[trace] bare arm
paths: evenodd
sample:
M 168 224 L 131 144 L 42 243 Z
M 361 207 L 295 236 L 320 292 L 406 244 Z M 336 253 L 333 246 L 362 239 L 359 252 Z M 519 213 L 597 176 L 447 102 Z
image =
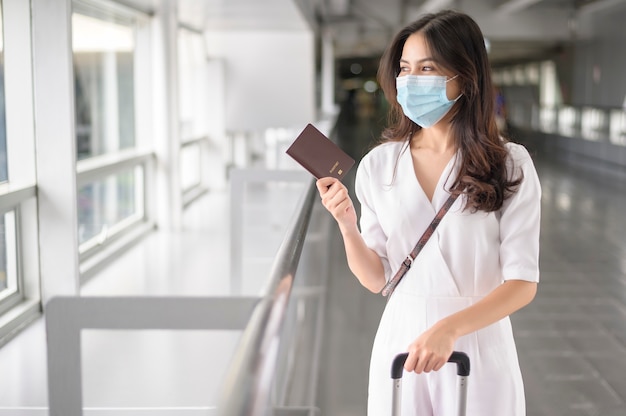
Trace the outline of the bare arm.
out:
M 367 247 L 358 229 L 349 227 L 339 226 L 344 242 L 348 265 L 350 269 L 364 287 L 373 292 L 377 293 L 381 291 L 385 284 L 384 269 L 381 261 L 378 255 L 372 250 Z
M 377 293 L 381 291 L 385 283 L 384 270 L 382 263 L 378 255 L 366 245 L 358 229 L 355 209 L 352 201 L 345 186 L 338 180 L 334 178 L 320 178 L 316 184 L 324 206 L 333 216 L 337 222 L 343 238 L 349 268 L 364 287 L 373 292 Z
M 418 337 L 409 347 L 409 356 L 405 364 L 405 369 L 419 373 L 439 370 L 446 362 L 452 352 L 455 341 L 460 337 L 476 331 L 492 324 L 508 316 L 527 305 L 534 299 L 537 288 L 537 283 L 520 280 L 511 280 L 505 282 L 475 304 L 443 319 L 438 322 Z

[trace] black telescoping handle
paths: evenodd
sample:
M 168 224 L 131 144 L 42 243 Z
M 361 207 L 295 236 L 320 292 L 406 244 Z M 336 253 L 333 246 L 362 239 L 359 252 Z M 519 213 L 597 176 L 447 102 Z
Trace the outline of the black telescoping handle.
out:
M 450 357 L 449 356 L 448 362 L 455 363 L 457 364 L 457 375 L 467 377 L 465 376 L 469 376 L 470 370 L 470 360 L 467 354 L 463 352 L 454 351 Z M 394 359 L 392 364 L 391 373 L 391 379 L 398 379 L 402 378 L 404 367 L 403 367 L 405 362 L 408 357 L 408 353 L 399 353 Z

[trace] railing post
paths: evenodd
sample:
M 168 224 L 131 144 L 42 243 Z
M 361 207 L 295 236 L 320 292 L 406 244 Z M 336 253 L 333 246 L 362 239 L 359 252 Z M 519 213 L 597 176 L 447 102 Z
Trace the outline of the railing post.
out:
M 56 297 L 48 303 L 46 315 L 48 377 L 49 404 L 50 416 L 79 416 L 83 415 L 82 402 L 81 352 L 80 332 L 84 329 L 128 329 L 132 330 L 145 329 L 206 330 L 243 330 L 247 325 L 254 308 L 259 302 L 259 298 L 243 297 L 237 298 L 207 297 Z

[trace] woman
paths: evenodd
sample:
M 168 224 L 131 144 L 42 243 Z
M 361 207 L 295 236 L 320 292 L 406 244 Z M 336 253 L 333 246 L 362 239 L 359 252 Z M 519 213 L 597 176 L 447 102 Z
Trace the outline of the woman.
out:
M 509 316 L 533 300 L 539 278 L 538 262 L 540 209 L 540 185 L 530 156 L 522 146 L 506 142 L 498 133 L 495 120 L 493 84 L 483 37 L 478 25 L 468 16 L 453 10 L 427 15 L 400 31 L 382 57 L 378 77 L 390 106 L 390 124 L 382 134 L 382 142 L 362 159 L 356 175 L 356 194 L 361 204 L 360 232 L 353 204 L 344 185 L 333 178 L 321 178 L 316 182 L 324 205 L 336 219 L 344 241 L 349 266 L 363 286 L 377 294 L 396 271 L 450 194 L 460 195 L 388 300 L 373 346 L 370 368 L 368 411 L 369 416 L 389 415 L 391 407 L 390 365 L 398 352 L 409 351 L 403 383 L 402 408 L 405 415 L 451 415 L 455 413 L 456 373 L 453 365 L 444 366 L 453 349 L 468 353 L 473 367 L 468 390 L 468 416 L 517 416 L 525 414 L 524 391 Z

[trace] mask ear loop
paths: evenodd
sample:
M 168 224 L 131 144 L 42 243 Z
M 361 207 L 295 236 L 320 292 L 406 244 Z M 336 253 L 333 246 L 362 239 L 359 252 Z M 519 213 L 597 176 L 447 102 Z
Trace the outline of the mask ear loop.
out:
M 457 78 L 458 76 L 458 74 L 457 74 L 451 78 L 446 80 L 445 82 L 448 83 L 448 82 L 453 80 Z M 455 102 L 464 94 L 461 92 L 458 97 L 457 97 L 453 100 L 451 100 Z

